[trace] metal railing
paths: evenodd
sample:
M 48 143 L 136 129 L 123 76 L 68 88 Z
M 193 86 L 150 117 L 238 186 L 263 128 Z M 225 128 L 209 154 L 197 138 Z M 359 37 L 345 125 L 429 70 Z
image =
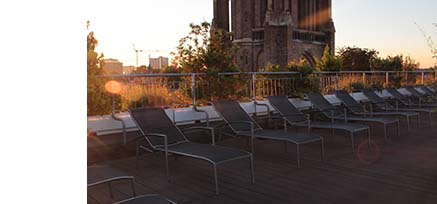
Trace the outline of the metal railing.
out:
M 299 72 L 237 72 L 235 73 L 219 73 L 215 75 L 210 75 L 203 73 L 182 73 L 117 75 L 99 76 L 108 80 L 114 80 L 120 82 L 124 87 L 122 93 L 120 93 L 122 101 L 121 109 L 126 109 L 130 107 L 136 107 L 148 105 L 161 106 L 169 106 L 178 107 L 201 104 L 214 99 L 215 96 L 226 95 L 243 101 L 262 98 L 266 96 L 279 95 L 297 96 L 308 84 Z M 325 94 L 340 89 L 348 88 L 353 83 L 360 83 L 366 86 L 383 88 L 387 87 L 396 86 L 398 82 L 403 85 L 424 84 L 429 84 L 437 82 L 437 78 L 436 71 L 430 70 L 418 70 L 416 71 L 405 71 L 401 72 L 391 71 L 352 71 L 330 72 L 314 72 L 310 77 L 317 82 L 319 90 Z

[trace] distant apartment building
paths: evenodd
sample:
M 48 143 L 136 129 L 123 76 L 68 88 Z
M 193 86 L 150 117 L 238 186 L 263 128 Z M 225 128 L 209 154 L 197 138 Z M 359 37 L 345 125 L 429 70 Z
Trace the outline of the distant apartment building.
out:
M 105 59 L 104 61 L 104 65 L 103 69 L 106 75 L 107 74 L 109 75 L 114 74 L 123 74 L 123 63 L 122 63 L 116 59 Z
M 167 67 L 169 64 L 169 59 L 165 57 L 159 56 L 161 57 L 155 58 L 149 58 L 150 64 L 150 68 L 153 69 L 161 69 Z
M 123 74 L 130 74 L 137 69 L 136 68 L 135 66 L 134 66 L 123 66 Z

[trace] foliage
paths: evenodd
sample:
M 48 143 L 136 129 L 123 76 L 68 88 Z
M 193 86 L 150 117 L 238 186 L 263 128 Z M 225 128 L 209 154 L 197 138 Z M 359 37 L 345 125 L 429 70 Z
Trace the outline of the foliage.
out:
M 393 57 L 391 56 L 385 57 L 387 58 L 375 57 L 372 61 L 371 59 L 371 64 L 372 70 L 379 71 L 401 71 L 403 66 L 403 56 L 401 55 L 397 55 Z
M 433 58 L 436 60 L 435 63 L 435 67 L 437 67 L 437 44 L 435 44 L 431 36 L 428 35 L 425 30 L 418 25 L 416 24 L 422 33 L 425 39 L 426 40 Z M 437 28 L 437 23 L 433 23 L 434 27 Z
M 112 107 L 112 96 L 106 91 L 104 86 L 107 80 L 98 76 L 103 75 L 103 65 L 104 55 L 102 54 L 99 56 L 95 49 L 97 47 L 98 43 L 97 39 L 94 36 L 94 32 L 90 32 L 87 37 L 87 116 L 108 114 L 111 113 Z M 120 105 L 120 96 L 114 96 L 115 104 L 118 108 Z
M 139 67 L 137 67 L 133 72 L 132 70 L 132 74 L 145 74 L 149 73 L 149 68 L 147 66 L 143 65 Z
M 343 66 L 343 59 L 334 55 L 331 55 L 329 46 L 327 45 L 324 50 L 323 56 L 322 56 L 321 60 L 317 61 L 316 67 L 318 71 L 341 71 Z
M 343 60 L 343 70 L 350 71 L 369 71 L 371 66 L 370 65 L 371 61 L 376 58 L 378 53 L 376 50 L 364 48 L 352 47 L 344 47 L 339 50 L 339 54 Z
M 298 61 L 290 61 L 287 66 L 287 70 L 293 72 L 299 72 L 302 76 L 303 77 L 309 77 L 314 71 L 314 69 L 304 60 L 302 59 Z
M 282 71 L 280 65 L 276 64 L 273 64 L 269 63 L 265 66 L 264 71 L 265 72 L 280 72 Z
M 366 88 L 366 85 L 364 83 L 360 82 L 353 82 L 349 84 L 349 89 L 353 92 L 361 91 Z
M 238 95 L 241 90 L 239 85 L 240 81 L 238 77 L 230 76 L 225 76 L 219 75 L 219 73 L 228 72 L 238 72 L 239 70 L 234 61 L 234 56 L 238 48 L 231 40 L 231 34 L 228 32 L 222 29 L 211 28 L 210 23 L 204 22 L 199 25 L 194 24 L 190 24 L 191 31 L 188 36 L 184 37 L 179 41 L 179 45 L 176 52 L 172 53 L 174 56 L 174 64 L 177 64 L 183 73 L 206 73 L 206 76 L 200 76 L 196 77 L 196 81 L 199 92 L 196 97 L 208 100 L 213 100 L 227 98 Z M 191 95 L 191 89 L 186 90 L 186 94 Z
M 298 72 L 300 73 L 302 77 L 295 80 L 294 91 L 291 95 L 295 97 L 303 98 L 305 93 L 312 93 L 319 92 L 320 90 L 320 83 L 319 78 L 314 77 L 311 75 L 314 71 L 314 69 L 304 60 L 302 59 L 298 61 L 290 61 L 287 66 L 287 70 L 293 72 Z

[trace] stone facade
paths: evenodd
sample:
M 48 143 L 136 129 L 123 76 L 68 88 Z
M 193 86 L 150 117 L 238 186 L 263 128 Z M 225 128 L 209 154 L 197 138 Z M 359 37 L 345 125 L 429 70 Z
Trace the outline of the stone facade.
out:
M 214 13 L 213 26 L 231 31 L 234 42 L 238 44 L 240 48 L 235 59 L 240 67 L 246 71 L 258 71 L 263 69 L 267 63 L 277 64 L 284 68 L 291 61 L 303 58 L 313 65 L 317 59 L 320 59 L 327 44 L 333 54 L 335 46 L 335 28 L 332 20 L 331 7 L 331 0 L 214 0 Z

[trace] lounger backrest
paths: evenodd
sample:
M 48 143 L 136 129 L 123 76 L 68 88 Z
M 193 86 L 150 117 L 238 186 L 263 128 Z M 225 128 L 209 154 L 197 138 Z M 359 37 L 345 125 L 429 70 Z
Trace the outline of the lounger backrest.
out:
M 428 96 L 433 96 L 435 93 L 430 89 L 426 86 L 421 86 L 420 88 L 425 92 L 426 92 Z
M 331 117 L 331 111 L 335 111 L 333 117 L 338 116 L 343 114 L 339 111 L 331 104 L 324 98 L 324 96 L 319 93 L 312 93 L 310 94 L 306 94 L 306 95 L 311 103 L 312 103 L 314 107 L 321 111 L 322 111 L 323 114 L 328 117 Z
M 414 97 L 424 97 L 422 96 L 424 95 L 419 92 L 413 87 L 409 86 L 410 87 L 406 87 L 406 90 L 411 93 Z
M 213 107 L 215 110 L 221 117 L 227 123 L 228 123 L 233 130 L 238 132 L 241 131 L 245 131 L 250 130 L 250 126 L 248 124 L 240 123 L 231 123 L 234 122 L 251 122 L 255 124 L 255 129 L 259 129 L 261 127 L 243 110 L 238 101 L 234 100 L 223 100 L 225 101 L 221 101 L 213 102 Z
M 346 106 L 351 110 L 358 113 L 365 112 L 364 108 L 347 92 L 343 90 L 339 91 L 337 91 L 335 92 L 335 96 L 342 101 L 342 103 Z
M 131 117 L 139 129 L 142 134 L 144 135 L 148 133 L 154 133 L 167 135 L 168 145 L 172 144 L 187 141 L 187 140 L 182 134 L 179 130 L 174 124 L 168 117 L 163 108 L 139 108 L 137 109 L 129 109 L 129 114 L 130 112 Z M 162 137 L 152 136 L 147 136 L 146 138 L 153 147 L 164 145 L 164 140 Z
M 406 100 L 406 96 L 402 95 L 399 91 L 393 88 L 387 88 L 387 91 L 395 98 L 405 104 L 408 104 L 408 101 Z
M 288 99 L 288 97 L 284 96 L 269 96 L 271 97 L 267 97 L 268 101 L 279 114 L 284 117 L 290 122 L 298 122 L 305 121 L 307 120 L 304 114 L 295 107 Z
M 371 102 L 376 104 L 379 108 L 386 108 L 386 105 L 388 106 L 387 108 L 394 108 L 389 104 L 385 103 L 384 99 L 376 94 L 373 90 L 363 90 L 362 92 Z

